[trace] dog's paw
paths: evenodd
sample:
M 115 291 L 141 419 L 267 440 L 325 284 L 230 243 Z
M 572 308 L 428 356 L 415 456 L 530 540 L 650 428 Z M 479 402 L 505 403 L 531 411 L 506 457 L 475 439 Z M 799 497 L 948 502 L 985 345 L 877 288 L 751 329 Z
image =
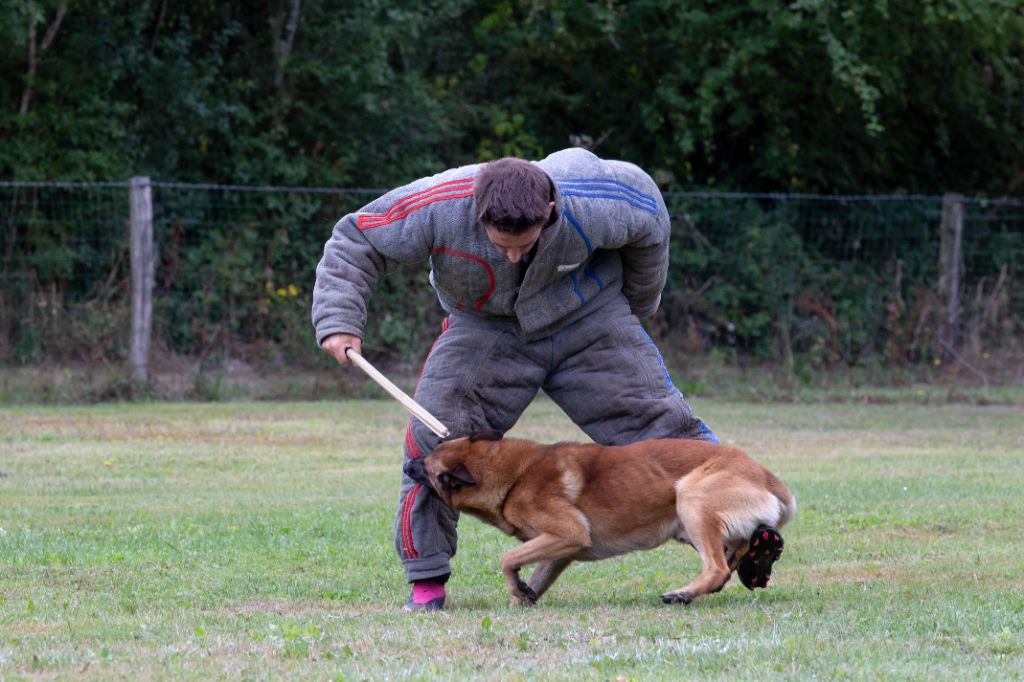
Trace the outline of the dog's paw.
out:
M 694 600 L 694 595 L 687 591 L 677 590 L 664 593 L 660 595 L 662 601 L 667 604 L 676 603 L 689 604 Z
M 737 566 L 736 572 L 742 583 L 747 589 L 766 588 L 771 578 L 772 566 L 782 555 L 784 545 L 782 537 L 777 530 L 768 526 L 759 526 L 751 537 L 750 546 L 747 553 L 740 561 Z
M 537 602 L 538 596 L 534 590 L 525 581 L 519 580 L 517 582 L 517 588 L 518 594 L 514 594 L 515 599 L 519 601 L 519 605 L 526 606 L 532 605 Z

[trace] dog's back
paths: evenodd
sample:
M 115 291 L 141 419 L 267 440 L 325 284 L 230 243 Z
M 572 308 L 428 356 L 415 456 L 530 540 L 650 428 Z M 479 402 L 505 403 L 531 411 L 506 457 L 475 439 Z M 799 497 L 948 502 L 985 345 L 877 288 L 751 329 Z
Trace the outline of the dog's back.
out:
M 681 499 L 698 509 L 717 511 L 722 521 L 725 539 L 746 539 L 758 525 L 783 526 L 795 512 L 795 497 L 779 479 L 737 447 L 680 439 L 648 440 L 625 446 L 567 443 L 541 445 L 508 439 L 501 455 L 532 461 L 521 472 L 512 506 L 530 508 L 554 496 L 562 497 L 582 513 L 591 532 L 592 545 L 578 559 L 597 559 L 639 549 L 650 549 L 673 537 L 689 542 L 689 536 L 679 518 Z

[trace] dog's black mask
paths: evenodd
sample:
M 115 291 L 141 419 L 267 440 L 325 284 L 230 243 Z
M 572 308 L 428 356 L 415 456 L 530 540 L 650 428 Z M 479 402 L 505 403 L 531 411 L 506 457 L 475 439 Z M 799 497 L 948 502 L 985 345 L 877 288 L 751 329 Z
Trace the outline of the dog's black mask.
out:
M 451 492 L 465 486 L 477 485 L 477 482 L 465 466 L 460 464 L 455 470 L 440 474 L 438 482 L 446 492 Z M 408 459 L 403 466 L 403 473 L 413 480 L 427 486 L 430 490 L 435 491 L 427 476 L 422 457 L 413 459 Z M 474 432 L 469 435 L 468 439 L 470 443 L 482 441 L 500 441 L 503 437 L 503 433 L 491 430 Z M 447 441 L 455 438 L 448 438 Z
M 415 459 L 408 459 L 403 466 L 403 472 L 411 479 L 432 488 L 430 485 L 423 462 L 421 458 Z
M 460 463 L 454 470 L 441 473 L 438 478 L 438 482 L 445 492 L 453 492 L 463 487 L 476 485 L 477 481 L 473 477 L 464 464 Z M 431 492 L 436 492 L 427 475 L 424 463 L 422 458 L 407 460 L 403 467 L 403 472 L 411 479 L 426 486 Z

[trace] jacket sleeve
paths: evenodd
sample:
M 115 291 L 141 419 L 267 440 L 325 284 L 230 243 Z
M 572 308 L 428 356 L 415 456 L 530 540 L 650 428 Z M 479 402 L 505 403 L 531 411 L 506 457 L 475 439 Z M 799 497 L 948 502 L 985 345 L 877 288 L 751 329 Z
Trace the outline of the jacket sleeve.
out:
M 632 212 L 633 220 L 629 221 L 628 239 L 620 250 L 623 268 L 623 291 L 634 314 L 642 318 L 652 316 L 659 306 L 668 271 L 669 253 L 670 219 L 660 191 L 651 179 L 643 173 L 645 192 L 654 199 L 654 211 L 636 210 Z
M 407 186 L 389 193 L 355 213 L 346 215 L 334 226 L 331 238 L 326 243 L 323 256 L 317 267 L 311 312 L 318 345 L 330 334 L 345 333 L 362 337 L 366 322 L 368 302 L 379 275 L 391 271 L 400 265 L 418 262 L 429 257 L 431 220 L 427 211 L 384 224 L 366 217 L 386 215 L 387 209 L 410 193 Z

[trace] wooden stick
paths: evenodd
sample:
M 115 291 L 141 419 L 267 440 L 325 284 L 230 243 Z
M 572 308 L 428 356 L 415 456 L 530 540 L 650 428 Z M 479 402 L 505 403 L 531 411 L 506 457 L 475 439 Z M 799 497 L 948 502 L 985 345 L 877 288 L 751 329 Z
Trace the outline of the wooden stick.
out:
M 447 438 L 451 433 L 441 422 L 389 380 L 352 348 L 347 348 L 345 352 L 350 361 L 362 370 L 433 432 L 441 438 Z

